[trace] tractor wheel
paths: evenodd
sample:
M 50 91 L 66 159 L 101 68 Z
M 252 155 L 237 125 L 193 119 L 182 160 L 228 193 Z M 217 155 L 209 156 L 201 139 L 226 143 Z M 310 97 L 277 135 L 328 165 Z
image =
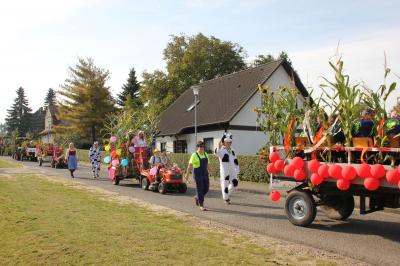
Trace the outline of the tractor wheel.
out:
M 42 166 L 42 160 L 39 160 L 39 166 Z
M 158 192 L 161 194 L 165 194 L 167 191 L 167 186 L 164 182 L 160 182 L 158 185 Z
M 186 193 L 187 189 L 187 185 L 185 183 L 181 183 L 183 184 L 180 184 L 179 189 L 179 193 Z
M 285 211 L 288 218 L 291 223 L 298 226 L 307 226 L 311 224 L 314 220 L 316 216 L 317 211 L 316 204 L 311 194 L 306 192 L 297 190 L 292 190 L 288 195 L 286 199 L 285 206 Z
M 323 208 L 328 217 L 335 220 L 345 220 L 349 217 L 350 217 L 353 212 L 355 204 L 354 201 L 354 197 L 352 196 L 346 195 L 344 196 L 327 196 L 324 201 L 326 205 Z
M 148 181 L 147 177 L 142 177 L 141 180 L 141 188 L 144 190 L 148 190 L 149 188 L 149 179 Z

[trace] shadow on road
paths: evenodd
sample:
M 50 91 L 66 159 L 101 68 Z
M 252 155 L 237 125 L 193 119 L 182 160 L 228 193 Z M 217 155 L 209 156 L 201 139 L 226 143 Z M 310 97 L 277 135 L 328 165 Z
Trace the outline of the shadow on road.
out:
M 312 229 L 328 231 L 346 233 L 350 234 L 371 235 L 381 236 L 382 237 L 396 242 L 400 242 L 400 223 L 391 222 L 378 220 L 368 220 L 352 219 L 347 222 L 343 222 L 336 224 L 317 224 L 315 223 L 310 225 L 309 228 Z M 392 233 L 397 232 L 399 233 Z
M 255 213 L 240 211 L 235 210 L 231 210 L 215 208 L 209 208 L 207 209 L 211 212 L 214 212 L 228 214 L 233 214 L 240 215 L 248 217 L 265 218 L 269 219 L 273 219 L 286 220 L 287 219 L 285 215 L 281 215 L 266 213 Z
M 269 206 L 257 204 L 245 203 L 238 203 L 232 202 L 231 205 L 234 206 L 241 206 L 257 208 L 272 209 L 282 209 L 282 207 Z

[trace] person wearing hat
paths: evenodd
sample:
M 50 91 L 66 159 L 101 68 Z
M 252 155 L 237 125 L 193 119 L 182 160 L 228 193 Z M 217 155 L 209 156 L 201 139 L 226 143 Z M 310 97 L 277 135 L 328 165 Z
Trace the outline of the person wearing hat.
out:
M 195 204 L 200 207 L 200 210 L 207 211 L 207 210 L 204 206 L 204 200 L 205 196 L 209 190 L 209 176 L 210 168 L 209 163 L 208 156 L 204 148 L 204 141 L 198 141 L 196 145 L 196 152 L 193 153 L 190 158 L 185 176 L 187 181 L 190 172 L 192 172 L 193 178 L 196 185 L 196 189 Z
M 362 118 L 357 122 L 354 125 L 352 132 L 353 137 L 374 137 L 375 133 L 375 124 L 373 120 L 373 118 L 375 114 L 374 110 L 367 108 L 362 113 Z
M 220 141 L 216 150 L 216 155 L 218 156 L 220 163 L 220 181 L 223 199 L 226 204 L 230 204 L 230 196 L 234 190 L 238 185 L 238 175 L 240 170 L 238 161 L 236 155 L 235 151 L 231 148 L 232 140 L 232 135 L 229 133 L 225 133 Z
M 93 178 L 99 177 L 101 157 L 101 152 L 97 141 L 95 141 L 92 146 L 89 150 L 89 157 L 91 164 L 92 168 Z
M 134 144 L 134 147 L 143 147 L 141 148 L 147 147 L 146 138 L 145 140 L 145 135 L 144 131 L 140 130 L 138 133 L 138 135 L 132 139 L 132 143 Z
M 165 164 L 165 161 L 161 155 L 161 151 L 157 148 L 153 150 L 153 154 L 150 159 L 149 162 L 151 168 L 157 167 L 156 182 L 160 182 L 161 181 L 159 176 L 158 174 L 159 168 Z

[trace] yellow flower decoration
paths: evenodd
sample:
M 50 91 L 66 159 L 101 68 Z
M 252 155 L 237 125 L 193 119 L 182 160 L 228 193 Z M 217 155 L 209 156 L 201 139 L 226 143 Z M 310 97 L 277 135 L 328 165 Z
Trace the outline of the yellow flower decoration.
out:
M 259 83 L 258 85 L 258 90 L 261 92 L 263 89 L 261 85 Z

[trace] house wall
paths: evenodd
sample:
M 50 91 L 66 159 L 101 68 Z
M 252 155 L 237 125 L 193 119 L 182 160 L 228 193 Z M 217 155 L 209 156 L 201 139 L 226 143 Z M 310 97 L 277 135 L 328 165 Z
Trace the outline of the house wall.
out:
M 53 121 L 51 113 L 49 110 L 49 108 L 46 109 L 45 122 L 45 130 L 51 130 L 53 125 Z M 41 138 L 42 143 L 54 143 L 54 134 L 52 133 L 47 133 L 49 134 L 42 135 Z
M 262 131 L 254 130 L 256 131 L 244 130 L 229 130 L 233 135 L 233 146 L 238 154 L 255 154 L 267 141 L 267 137 Z M 253 108 L 261 105 L 261 95 L 257 92 L 252 97 L 238 113 L 234 117 L 229 124 L 232 126 L 246 126 L 257 127 L 257 114 L 253 112 Z M 291 83 L 291 78 L 281 65 L 268 80 L 262 86 L 269 85 L 275 92 L 279 86 L 285 86 Z M 222 129 L 221 131 L 199 132 L 198 135 L 198 139 L 214 137 L 214 148 L 217 147 L 219 141 L 223 133 Z M 188 147 L 188 153 L 194 152 L 195 148 L 195 139 L 194 134 L 185 134 L 178 137 L 180 139 L 186 139 Z M 173 152 L 173 142 L 176 137 L 158 137 L 156 140 L 156 146 L 160 149 L 160 142 L 167 142 L 167 151 Z M 303 96 L 299 96 L 298 102 L 298 106 L 301 107 L 304 100 Z
M 251 110 L 255 107 L 261 106 L 261 95 L 257 91 L 253 96 L 245 105 L 235 116 L 231 121 L 230 125 L 257 126 L 256 120 L 257 118 L 257 114 Z M 290 85 L 291 81 L 290 77 L 281 65 L 273 74 L 263 85 L 264 86 L 269 85 L 272 90 L 276 91 L 279 86 Z M 301 103 L 298 105 L 301 106 Z

